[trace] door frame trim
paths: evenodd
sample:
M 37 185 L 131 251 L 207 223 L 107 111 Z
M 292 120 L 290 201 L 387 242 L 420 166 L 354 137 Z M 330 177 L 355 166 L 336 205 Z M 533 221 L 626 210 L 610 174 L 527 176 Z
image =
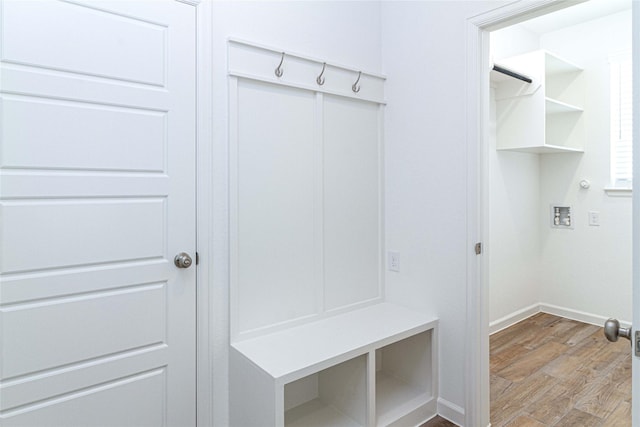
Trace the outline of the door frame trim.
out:
M 466 89 L 467 201 L 467 263 L 465 369 L 465 426 L 490 426 L 489 334 L 488 285 L 488 265 L 490 246 L 487 242 L 489 238 L 488 169 L 488 157 L 489 85 L 490 59 L 489 50 L 489 32 L 580 3 L 588 0 L 533 0 L 514 2 L 467 19 L 466 26 Z M 483 253 L 480 257 L 475 252 L 475 244 L 484 240 Z
M 212 220 L 212 174 L 213 154 L 212 147 L 213 98 L 212 87 L 213 63 L 212 59 L 213 35 L 213 17 L 211 1 L 198 0 L 175 0 L 194 6 L 196 14 L 195 22 L 196 30 L 196 173 L 196 249 L 199 260 L 196 273 L 196 422 L 198 426 L 214 426 L 214 389 L 213 378 L 214 374 L 213 363 L 214 357 L 213 346 L 215 342 L 213 335 L 212 318 L 213 309 L 211 287 L 213 281 L 212 262 Z
M 640 124 L 640 109 L 634 107 L 632 120 L 633 124 L 633 186 L 636 190 L 632 196 L 632 260 L 632 321 L 637 331 L 640 324 L 640 279 L 640 262 L 638 258 L 640 251 L 640 215 L 635 214 L 640 212 L 640 198 L 637 193 L 640 189 Z M 640 105 L 640 43 L 632 42 L 632 53 L 633 105 Z M 632 375 L 632 403 L 631 407 L 637 409 L 632 414 L 632 426 L 640 427 L 640 416 L 638 416 L 638 408 L 640 408 L 640 375 Z M 640 40 L 640 1 L 632 0 L 632 40 Z M 632 372 L 640 372 L 640 358 L 632 355 Z

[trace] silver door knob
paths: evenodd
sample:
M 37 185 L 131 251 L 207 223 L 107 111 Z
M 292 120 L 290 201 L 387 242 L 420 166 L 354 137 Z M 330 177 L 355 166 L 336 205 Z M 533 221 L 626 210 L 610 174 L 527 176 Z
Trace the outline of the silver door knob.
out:
M 180 252 L 174 259 L 174 264 L 179 268 L 189 268 L 192 264 L 193 263 L 192 259 L 187 253 L 183 252 Z
M 624 328 L 620 327 L 620 322 L 616 319 L 610 319 L 605 322 L 604 327 L 604 333 L 607 339 L 612 342 L 616 342 L 620 336 L 631 340 L 632 331 L 631 328 Z

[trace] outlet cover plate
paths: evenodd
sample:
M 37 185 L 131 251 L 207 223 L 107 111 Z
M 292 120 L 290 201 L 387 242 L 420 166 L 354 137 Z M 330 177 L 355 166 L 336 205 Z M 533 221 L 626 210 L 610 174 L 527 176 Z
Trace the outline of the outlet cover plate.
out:
M 399 272 L 400 270 L 400 253 L 396 251 L 389 251 L 388 254 L 387 265 L 388 263 L 388 269 L 391 271 Z

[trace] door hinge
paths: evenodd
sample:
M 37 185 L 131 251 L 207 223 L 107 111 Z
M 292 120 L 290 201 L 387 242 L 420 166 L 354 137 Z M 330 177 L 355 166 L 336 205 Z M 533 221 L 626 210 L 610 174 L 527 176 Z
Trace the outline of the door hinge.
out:
M 482 253 L 482 244 L 483 243 L 479 242 L 475 244 L 475 254 L 478 255 Z
M 196 253 L 196 265 L 200 264 L 199 263 L 199 255 L 197 251 Z

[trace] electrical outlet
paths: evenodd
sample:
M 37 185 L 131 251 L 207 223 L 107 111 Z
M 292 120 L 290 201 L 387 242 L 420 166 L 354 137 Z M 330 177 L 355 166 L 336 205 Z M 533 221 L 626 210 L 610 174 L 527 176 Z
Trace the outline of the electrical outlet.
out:
M 390 251 L 388 253 L 388 269 L 391 271 L 399 272 L 400 270 L 400 252 Z
M 590 211 L 588 212 L 589 222 L 589 226 L 600 226 L 600 213 L 597 211 Z

